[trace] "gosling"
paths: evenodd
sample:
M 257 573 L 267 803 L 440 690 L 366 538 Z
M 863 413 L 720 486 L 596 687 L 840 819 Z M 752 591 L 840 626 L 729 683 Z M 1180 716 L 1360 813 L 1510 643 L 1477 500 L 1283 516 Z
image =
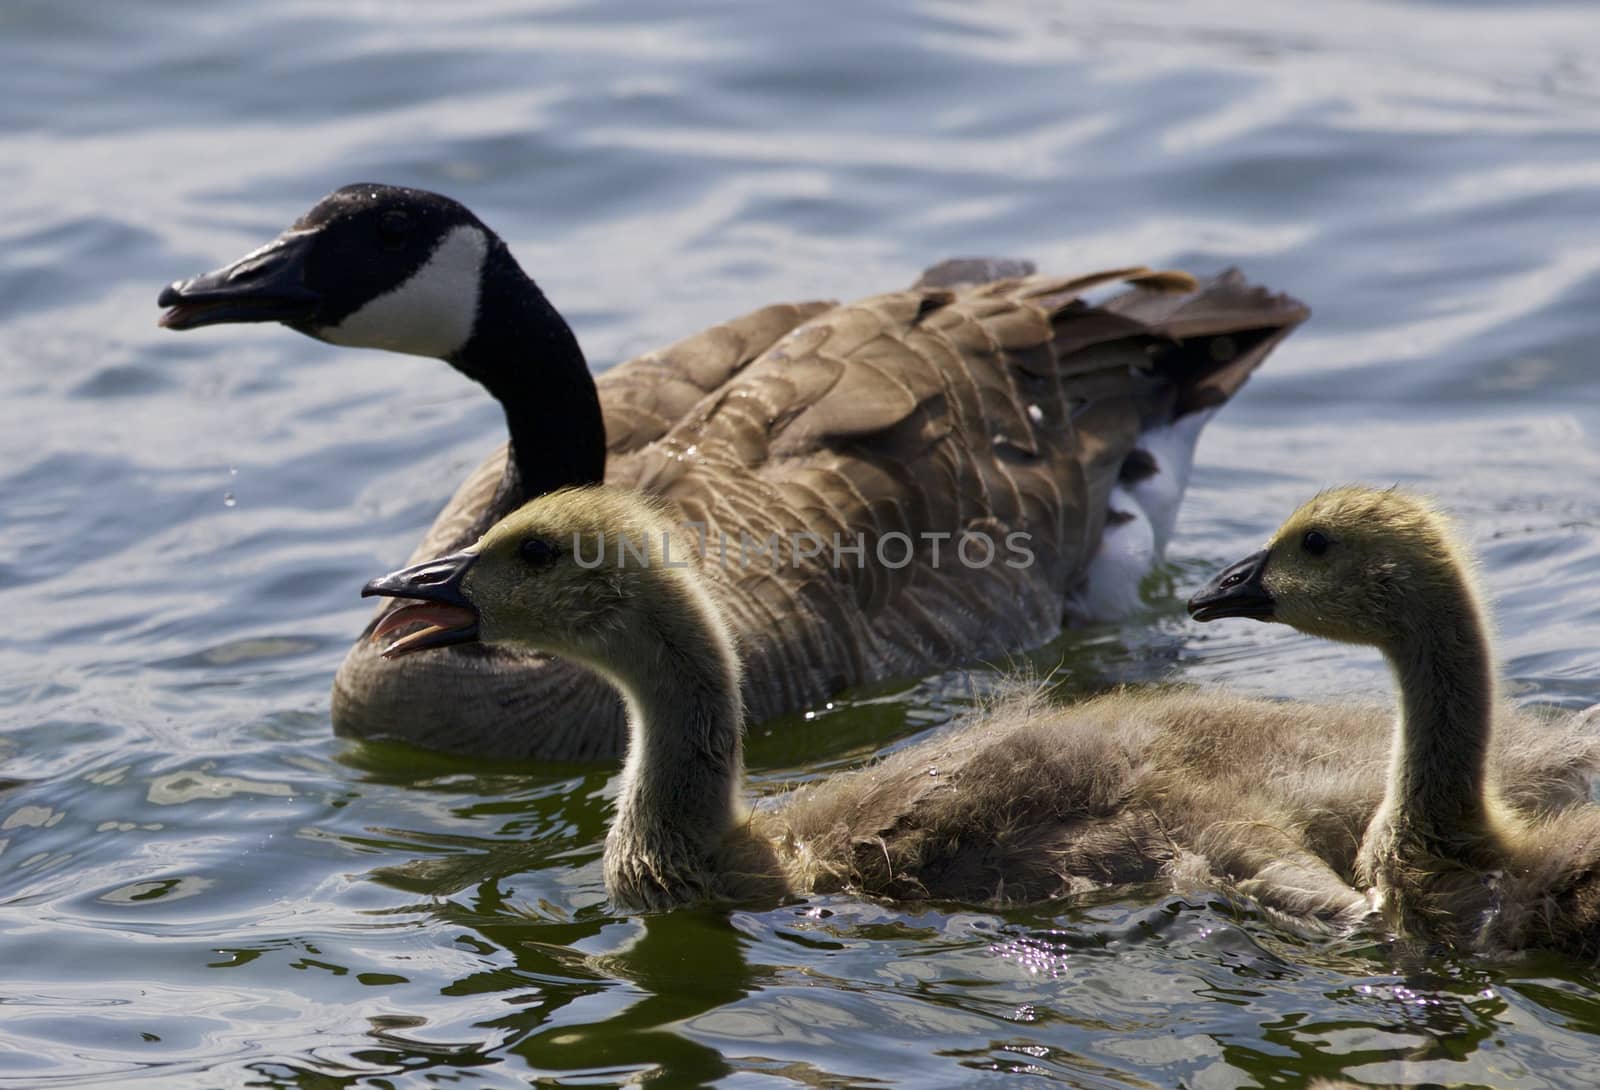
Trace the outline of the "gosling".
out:
M 1328 815 L 1350 808 L 1334 825 L 1366 822 L 1381 792 L 1378 768 L 1349 774 L 1337 766 L 1346 749 L 1329 738 L 1375 734 L 1369 715 L 1321 716 L 1322 732 L 1302 728 L 1304 709 L 1197 692 L 1117 693 L 1067 708 L 1051 706 L 1036 694 L 1008 699 L 918 746 L 748 808 L 744 804 L 740 666 L 728 625 L 702 583 L 697 555 L 661 508 L 634 492 L 594 486 L 542 496 L 490 529 L 474 547 L 373 580 L 363 593 L 413 600 L 383 617 L 374 639 L 409 629 L 385 649 L 391 657 L 472 641 L 546 651 L 588 666 L 622 692 L 630 736 L 616 812 L 605 846 L 603 866 L 608 892 L 619 907 L 654 910 L 702 900 L 764 901 L 843 889 L 891 898 L 998 904 L 1053 899 L 1109 884 L 1165 879 L 1237 890 L 1273 913 L 1333 924 L 1363 918 L 1370 906 L 1312 848 L 1337 836 Z M 1282 751 L 1260 744 L 1267 728 L 1285 737 Z
M 1320 493 L 1296 511 L 1261 550 L 1227 568 L 1189 602 L 1190 613 L 1200 622 L 1236 616 L 1286 624 L 1310 635 L 1380 648 L 1396 678 L 1400 700 L 1384 797 L 1362 837 L 1354 874 L 1398 933 L 1424 941 L 1480 951 L 1548 947 L 1587 957 L 1600 956 L 1600 807 L 1577 800 L 1552 812 L 1532 815 L 1511 805 L 1490 757 L 1496 718 L 1496 674 L 1486 614 L 1469 555 L 1445 517 L 1425 500 L 1401 492 L 1351 486 Z M 1577 747 L 1592 743 L 1582 728 L 1593 720 L 1593 709 L 1549 731 Z

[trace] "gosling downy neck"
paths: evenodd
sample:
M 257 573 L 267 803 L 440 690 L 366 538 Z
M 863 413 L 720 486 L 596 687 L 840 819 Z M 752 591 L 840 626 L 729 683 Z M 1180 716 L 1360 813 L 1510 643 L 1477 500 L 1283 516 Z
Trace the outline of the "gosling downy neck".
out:
M 213 272 L 169 285 L 159 296 L 163 326 L 180 331 L 210 324 L 273 321 L 336 345 L 374 348 L 440 358 L 483 385 L 503 406 L 512 443 L 507 471 L 492 510 L 503 514 L 527 498 L 563 487 L 601 483 L 605 471 L 605 433 L 598 396 L 582 352 L 569 326 L 515 260 L 504 242 L 460 203 L 428 191 L 359 183 L 332 192 L 274 241 Z
M 1402 834 L 1416 836 L 1430 843 L 1469 842 L 1492 834 L 1496 801 L 1488 763 L 1496 694 L 1496 678 L 1487 622 L 1470 570 L 1445 557 L 1418 584 L 1408 608 L 1396 618 L 1400 623 L 1394 638 L 1380 647 L 1395 678 L 1401 702 L 1383 812 Z
M 628 715 L 629 743 L 623 767 L 617 813 L 606 843 L 605 870 L 608 889 L 619 902 L 652 909 L 717 896 L 715 860 L 730 831 L 742 818 L 738 795 L 743 782 L 742 715 L 739 668 L 731 635 L 702 588 L 691 584 L 681 599 L 672 594 L 650 604 L 650 636 L 608 649 L 603 660 L 592 663 L 623 692 Z

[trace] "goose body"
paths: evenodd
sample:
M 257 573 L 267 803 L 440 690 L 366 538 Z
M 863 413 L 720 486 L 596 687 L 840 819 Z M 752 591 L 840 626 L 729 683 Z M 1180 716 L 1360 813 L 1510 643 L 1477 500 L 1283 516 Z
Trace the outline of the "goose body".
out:
M 930 271 L 916 287 L 843 305 L 811 303 L 767 307 L 591 377 L 573 334 L 493 232 L 454 200 L 419 191 L 364 184 L 335 191 L 273 243 L 220 270 L 166 289 L 169 328 L 272 319 L 329 342 L 438 356 L 481 383 L 504 405 L 511 440 L 467 479 L 412 556 L 419 560 L 463 548 L 528 498 L 559 488 L 609 482 L 658 496 L 719 560 L 704 576 L 747 661 L 742 703 L 757 720 L 808 706 L 845 687 L 889 676 L 914 675 L 1035 645 L 1052 637 L 1069 614 L 1093 619 L 1126 610 L 1169 533 L 1201 425 L 1307 312 L 1298 302 L 1251 287 L 1233 272 L 1201 285 L 1184 274 L 1132 267 L 1073 277 L 1033 276 L 1021 262 L 951 262 Z M 611 690 L 585 670 L 523 649 L 470 646 L 388 661 L 365 639 L 352 649 L 335 678 L 333 716 L 339 731 L 485 755 L 573 758 L 616 756 L 626 740 L 624 710 Z M 1127 290 L 1097 304 L 1084 294 L 1121 283 Z
M 1229 568 L 1191 601 L 1190 609 L 1201 621 L 1235 615 L 1284 623 L 1313 635 L 1379 647 L 1391 667 L 1401 696 L 1383 798 L 1367 825 L 1354 863 L 1356 884 L 1372 889 L 1389 922 L 1403 935 L 1470 949 L 1499 950 L 1549 946 L 1590 958 L 1600 953 L 1600 808 L 1581 795 L 1566 805 L 1531 814 L 1517 806 L 1507 785 L 1516 781 L 1495 761 L 1495 735 L 1501 728 L 1490 626 L 1469 556 L 1444 516 L 1424 500 L 1399 492 L 1350 487 L 1322 493 L 1298 509 L 1262 550 Z M 1575 751 L 1594 746 L 1594 710 L 1546 729 L 1554 741 Z

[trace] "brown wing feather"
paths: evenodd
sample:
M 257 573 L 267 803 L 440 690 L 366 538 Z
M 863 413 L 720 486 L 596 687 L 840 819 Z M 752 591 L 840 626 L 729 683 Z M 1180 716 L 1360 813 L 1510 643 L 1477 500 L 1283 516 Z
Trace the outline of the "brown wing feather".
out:
M 597 378 L 606 426 L 608 448 L 614 455 L 634 451 L 662 437 L 708 394 L 722 387 L 731 377 L 796 326 L 834 307 L 829 301 L 768 306 L 612 368 Z

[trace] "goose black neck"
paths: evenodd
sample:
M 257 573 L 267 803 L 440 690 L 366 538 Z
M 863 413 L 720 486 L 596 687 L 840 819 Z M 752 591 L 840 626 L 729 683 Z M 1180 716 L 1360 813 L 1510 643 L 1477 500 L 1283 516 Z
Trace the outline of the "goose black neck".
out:
M 510 437 L 507 477 L 499 490 L 518 505 L 521 501 L 565 487 L 602 483 L 606 456 L 604 423 L 596 388 L 579 344 L 568 324 L 517 264 L 502 241 L 495 238 L 485 263 L 477 316 L 470 340 L 449 362 L 480 383 L 503 405 Z

